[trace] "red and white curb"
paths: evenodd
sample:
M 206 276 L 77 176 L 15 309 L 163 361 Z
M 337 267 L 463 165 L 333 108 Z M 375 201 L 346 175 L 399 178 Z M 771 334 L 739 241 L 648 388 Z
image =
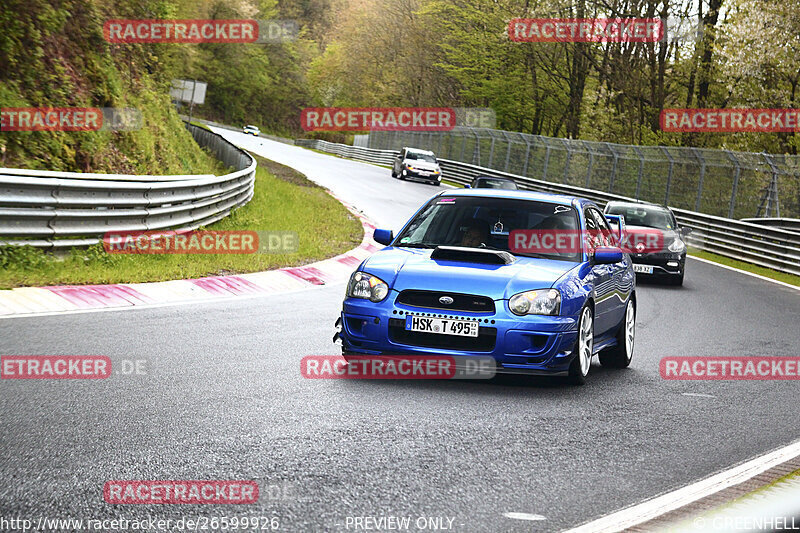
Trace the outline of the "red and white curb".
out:
M 82 285 L 16 288 L 8 290 L 0 290 L 0 319 L 54 314 L 86 312 L 110 309 L 123 309 L 160 306 L 289 292 L 344 281 L 361 262 L 378 249 L 372 240 L 375 226 L 351 206 L 345 204 L 349 211 L 360 218 L 364 233 L 361 245 L 343 254 L 308 265 L 247 274 L 158 282 L 103 285 Z

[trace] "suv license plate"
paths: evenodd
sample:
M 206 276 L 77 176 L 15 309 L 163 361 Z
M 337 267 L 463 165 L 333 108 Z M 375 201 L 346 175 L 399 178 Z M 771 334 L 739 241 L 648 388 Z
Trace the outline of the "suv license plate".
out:
M 634 272 L 637 273 L 652 274 L 653 272 L 653 267 L 648 265 L 644 265 L 634 264 L 633 267 Z

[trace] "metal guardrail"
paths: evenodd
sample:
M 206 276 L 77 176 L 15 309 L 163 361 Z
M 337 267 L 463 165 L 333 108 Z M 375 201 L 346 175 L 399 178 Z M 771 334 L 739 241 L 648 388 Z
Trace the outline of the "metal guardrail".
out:
M 202 175 L 157 176 L 96 174 L 0 168 L 0 240 L 0 244 L 27 245 L 44 248 L 58 248 L 96 244 L 107 231 L 189 230 L 208 225 L 225 217 L 234 209 L 244 205 L 253 197 L 256 165 L 254 158 L 215 133 L 193 125 L 186 125 L 199 145 L 210 150 L 227 167 L 235 170 L 222 176 Z
M 680 209 L 673 209 L 679 223 L 692 228 L 693 232 L 687 238 L 688 244 L 693 247 L 727 257 L 800 276 L 800 234 L 788 230 L 769 227 L 745 221 L 741 221 Z M 507 177 L 515 180 L 521 188 L 526 189 L 588 198 L 603 206 L 610 200 L 638 201 L 634 199 L 606 192 L 546 181 L 503 172 L 457 161 L 439 159 L 444 179 L 463 185 L 469 184 L 475 176 Z M 377 150 L 332 143 L 324 141 L 297 139 L 294 144 L 345 157 L 375 163 L 390 165 L 398 152 L 390 150 Z
M 750 222 L 764 226 L 768 226 L 780 228 L 800 233 L 800 219 L 786 218 L 748 218 L 746 219 L 742 219 L 742 221 Z
M 800 217 L 800 155 L 785 155 L 687 147 L 630 145 L 573 139 L 557 138 L 484 128 L 459 127 L 447 132 L 371 131 L 364 146 L 384 150 L 400 150 L 404 145 L 432 150 L 441 158 L 499 170 L 512 174 L 601 191 L 649 202 L 661 203 L 697 212 L 734 219 L 750 217 Z

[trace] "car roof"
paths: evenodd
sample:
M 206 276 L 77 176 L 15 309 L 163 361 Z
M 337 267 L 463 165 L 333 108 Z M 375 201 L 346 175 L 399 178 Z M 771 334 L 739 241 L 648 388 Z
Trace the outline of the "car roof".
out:
M 573 196 L 524 190 L 492 189 L 452 189 L 454 190 L 443 191 L 436 196 L 461 196 L 514 199 L 527 200 L 573 205 L 583 207 L 588 205 L 597 206 L 593 201 L 587 199 Z

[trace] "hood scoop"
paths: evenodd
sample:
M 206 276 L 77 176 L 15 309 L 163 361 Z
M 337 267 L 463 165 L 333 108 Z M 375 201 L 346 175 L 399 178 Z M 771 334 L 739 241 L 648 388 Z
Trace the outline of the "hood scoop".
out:
M 511 253 L 504 251 L 479 248 L 448 246 L 438 246 L 431 254 L 430 258 L 434 260 L 457 261 L 487 264 L 506 265 L 513 263 L 516 259 Z

